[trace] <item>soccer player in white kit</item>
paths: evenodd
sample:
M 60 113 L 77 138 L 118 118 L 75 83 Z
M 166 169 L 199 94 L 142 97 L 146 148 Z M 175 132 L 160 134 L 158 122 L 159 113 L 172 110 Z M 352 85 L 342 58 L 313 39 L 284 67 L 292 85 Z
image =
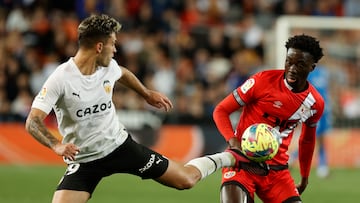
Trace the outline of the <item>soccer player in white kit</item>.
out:
M 78 28 L 78 36 L 79 48 L 75 56 L 59 66 L 47 80 L 34 100 L 26 122 L 26 130 L 39 142 L 52 150 L 58 155 L 63 157 L 68 166 L 53 196 L 52 203 L 87 202 L 98 184 L 102 178 L 117 173 L 127 173 L 136 175 L 144 179 L 150 178 L 164 185 L 181 190 L 191 188 L 200 180 L 220 168 L 234 166 L 237 159 L 229 152 L 224 152 L 194 159 L 185 164 L 175 162 L 134 141 L 116 117 L 116 112 L 112 99 L 114 85 L 117 81 L 135 91 L 145 99 L 147 103 L 158 108 L 162 108 L 166 111 L 173 107 L 171 101 L 161 93 L 148 89 L 137 79 L 135 75 L 125 68 L 118 65 L 113 58 L 115 52 L 116 34 L 122 26 L 114 19 L 106 15 L 92 15 L 81 22 Z M 43 121 L 53 108 L 56 115 L 59 131 L 64 138 L 60 141 L 48 130 Z

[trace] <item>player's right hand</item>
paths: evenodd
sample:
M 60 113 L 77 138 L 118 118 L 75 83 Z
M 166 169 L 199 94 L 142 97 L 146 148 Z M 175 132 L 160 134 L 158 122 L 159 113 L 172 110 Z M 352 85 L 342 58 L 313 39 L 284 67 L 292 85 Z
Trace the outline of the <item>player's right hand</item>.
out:
M 75 156 L 80 152 L 80 149 L 75 145 L 71 143 L 64 143 L 66 144 L 60 143 L 58 143 L 52 147 L 53 151 L 58 155 L 70 160 L 73 161 L 75 160 Z
M 172 107 L 173 109 L 173 105 L 171 101 L 166 96 L 159 92 L 151 90 L 148 90 L 148 92 L 147 97 L 144 97 L 147 103 L 155 107 L 160 109 L 163 108 L 167 113 Z
M 303 177 L 300 182 L 296 187 L 300 195 L 303 193 L 306 188 L 308 184 L 308 178 L 305 178 Z
M 240 150 L 241 148 L 241 144 L 237 137 L 233 136 L 235 137 L 230 138 L 227 143 L 229 144 L 229 148 L 235 148 Z

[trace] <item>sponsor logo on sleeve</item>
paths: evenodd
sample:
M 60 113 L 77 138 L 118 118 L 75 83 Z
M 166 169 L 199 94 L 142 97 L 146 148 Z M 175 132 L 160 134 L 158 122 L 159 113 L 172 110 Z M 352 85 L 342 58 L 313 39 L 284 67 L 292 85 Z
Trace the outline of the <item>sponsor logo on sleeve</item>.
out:
M 47 91 L 46 87 L 43 87 L 41 91 L 39 93 L 37 97 L 39 100 L 44 100 L 47 93 Z
M 255 84 L 255 80 L 252 78 L 248 79 L 247 82 L 246 80 L 244 84 L 242 84 L 240 88 L 243 94 L 244 94 Z

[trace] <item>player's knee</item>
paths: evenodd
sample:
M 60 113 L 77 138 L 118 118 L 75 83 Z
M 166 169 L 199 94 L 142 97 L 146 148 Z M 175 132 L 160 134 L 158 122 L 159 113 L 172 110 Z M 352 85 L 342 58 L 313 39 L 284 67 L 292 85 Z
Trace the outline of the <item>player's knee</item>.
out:
M 195 186 L 195 185 L 197 181 L 190 177 L 184 177 L 180 180 L 182 181 L 178 181 L 175 187 L 177 188 L 175 189 L 182 190 L 189 189 Z

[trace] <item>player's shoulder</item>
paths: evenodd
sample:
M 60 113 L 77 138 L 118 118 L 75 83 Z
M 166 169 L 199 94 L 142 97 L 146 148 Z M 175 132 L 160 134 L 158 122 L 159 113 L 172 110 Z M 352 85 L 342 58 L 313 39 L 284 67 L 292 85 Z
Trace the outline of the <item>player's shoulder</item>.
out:
M 262 80 L 267 80 L 274 81 L 279 78 L 282 78 L 284 73 L 284 70 L 276 69 L 267 69 L 269 70 L 264 70 L 260 71 L 255 74 L 254 75 L 255 78 L 258 78 Z
M 70 62 L 70 60 L 64 62 L 57 66 L 54 70 L 47 79 L 56 83 L 59 82 L 64 79 L 69 78 L 70 78 L 72 74 L 70 73 L 74 73 L 74 68 L 72 68 L 72 66 Z
M 108 69 L 113 72 L 113 74 L 117 75 L 121 75 L 122 74 L 122 70 L 121 70 L 123 67 L 119 65 L 115 59 L 111 59 L 111 61 L 110 61 Z
M 309 91 L 313 94 L 315 98 L 318 98 L 323 100 L 323 98 L 321 94 L 315 86 L 310 82 L 309 83 Z
M 76 66 L 74 62 L 70 59 L 69 60 L 62 63 L 58 66 L 57 67 L 53 73 L 54 74 L 60 75 L 61 74 L 68 74 L 72 72 L 74 72 L 77 70 L 74 67 Z
M 119 66 L 117 62 L 113 57 L 110 61 L 110 64 L 108 65 L 113 66 Z
M 325 104 L 325 101 L 323 97 L 319 91 L 310 83 L 309 84 L 309 90 L 313 96 L 316 101 L 316 104 L 320 106 L 322 107 L 320 108 L 324 108 Z

